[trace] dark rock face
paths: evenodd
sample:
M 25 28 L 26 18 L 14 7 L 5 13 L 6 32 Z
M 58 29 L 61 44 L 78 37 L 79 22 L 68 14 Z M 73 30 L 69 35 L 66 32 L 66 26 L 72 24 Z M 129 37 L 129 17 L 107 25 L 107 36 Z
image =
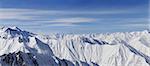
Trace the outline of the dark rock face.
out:
M 20 51 L 17 53 L 13 53 L 5 54 L 1 56 L 0 57 L 0 61 L 1 59 L 2 66 L 39 66 L 36 60 L 36 59 L 33 54 L 29 53 L 24 53 Z
M 84 37 L 82 37 L 82 41 L 86 43 L 92 44 L 96 44 L 103 45 L 110 44 L 108 42 L 99 40 L 92 38 L 91 39 Z

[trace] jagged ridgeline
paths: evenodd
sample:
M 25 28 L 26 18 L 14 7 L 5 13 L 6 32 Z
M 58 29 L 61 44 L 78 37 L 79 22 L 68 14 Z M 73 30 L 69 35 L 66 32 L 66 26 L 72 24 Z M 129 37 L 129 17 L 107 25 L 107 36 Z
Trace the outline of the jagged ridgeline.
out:
M 26 31 L 22 30 L 17 27 L 3 27 L 1 28 L 0 29 L 0 66 L 150 66 L 150 35 L 148 31 L 147 30 L 139 32 L 124 32 L 100 34 L 84 34 L 80 35 L 68 34 L 59 34 L 43 35 L 39 35 Z

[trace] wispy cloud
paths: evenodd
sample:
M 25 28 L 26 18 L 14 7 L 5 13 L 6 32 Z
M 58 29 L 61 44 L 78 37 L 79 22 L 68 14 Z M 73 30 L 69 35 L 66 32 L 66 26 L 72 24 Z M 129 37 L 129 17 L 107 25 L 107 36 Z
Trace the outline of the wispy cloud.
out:
M 71 17 L 67 18 L 69 17 L 64 18 L 60 17 L 50 18 L 54 15 L 60 16 L 58 15 L 62 14 L 66 15 L 67 14 L 74 14 L 72 13 L 76 14 L 76 12 L 74 12 L 68 11 L 70 12 L 62 11 L 46 10 L 42 10 L 26 9 L 9 9 L 3 8 L 5 9 L 0 9 L 0 20 L 18 20 L 22 21 L 20 20 L 24 21 L 24 20 L 32 22 L 33 21 L 37 23 L 48 24 L 51 26 L 75 26 L 75 24 L 80 23 L 93 22 L 97 20 L 94 18 L 78 17 L 72 17 L 70 18 Z
M 32 19 L 31 16 L 26 16 L 24 15 L 28 14 L 29 11 L 24 9 L 0 9 L 0 18 L 1 20 L 14 19 L 23 20 L 27 20 Z
M 125 28 L 132 27 L 132 29 L 147 27 L 148 22 L 148 18 L 142 17 L 137 14 L 135 14 L 139 12 L 131 9 L 123 10 L 104 10 L 86 11 L 78 11 L 60 10 L 42 10 L 28 9 L 24 9 L 6 8 L 0 8 L 0 25 L 8 25 L 19 26 L 29 28 L 34 28 L 32 29 L 39 28 L 48 28 L 53 30 L 55 29 L 59 31 L 63 31 L 66 29 L 62 29 L 65 27 L 70 29 L 67 29 L 68 33 L 72 28 L 72 31 L 76 30 L 83 31 L 87 30 L 87 32 L 90 31 L 98 31 L 102 30 L 104 31 L 119 28 Z M 64 27 L 62 28 L 57 28 L 59 27 Z M 110 28 L 107 27 L 109 26 Z M 47 31 L 46 29 L 45 31 Z M 130 17 L 131 16 L 133 17 Z M 115 17 L 117 18 L 114 18 Z
M 134 28 L 139 27 L 139 28 L 144 27 L 145 27 L 145 28 L 149 26 L 148 24 L 125 24 L 123 25 L 119 25 L 119 26 L 128 28 L 126 27 L 128 27 L 132 28 L 130 27 Z
M 81 23 L 93 23 L 97 21 L 98 21 L 98 19 L 92 18 L 87 18 L 79 17 L 76 17 L 72 18 L 59 18 L 53 19 L 46 21 L 39 21 L 37 22 L 42 22 L 42 24 L 50 26 L 77 26 Z
M 38 20 L 37 17 L 42 17 L 46 15 L 49 16 L 54 16 L 69 15 L 88 15 L 86 14 L 91 15 L 89 14 L 95 15 L 93 14 L 98 15 L 105 15 L 118 14 L 122 14 L 133 13 L 137 13 L 130 10 L 105 10 L 101 11 L 103 10 L 91 11 L 76 11 L 62 10 L 42 10 L 28 9 L 22 9 L 8 8 L 0 8 L 0 19 L 11 19 L 26 20 Z
M 81 23 L 91 22 L 95 22 L 97 20 L 93 18 L 84 18 L 76 17 L 74 18 L 64 18 L 51 20 L 48 22 L 55 22 L 68 24 Z

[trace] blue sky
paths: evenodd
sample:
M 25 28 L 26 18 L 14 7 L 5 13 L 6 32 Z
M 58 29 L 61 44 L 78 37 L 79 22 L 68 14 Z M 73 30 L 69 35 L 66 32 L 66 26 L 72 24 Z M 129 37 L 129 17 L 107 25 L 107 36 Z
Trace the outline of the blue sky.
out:
M 16 26 L 26 30 L 31 31 L 37 33 L 49 34 L 50 33 L 74 33 L 78 34 L 89 33 L 97 33 L 116 32 L 135 31 L 139 31 L 148 29 L 149 21 L 149 4 L 148 0 L 10 0 L 1 0 L 0 3 L 0 26 Z

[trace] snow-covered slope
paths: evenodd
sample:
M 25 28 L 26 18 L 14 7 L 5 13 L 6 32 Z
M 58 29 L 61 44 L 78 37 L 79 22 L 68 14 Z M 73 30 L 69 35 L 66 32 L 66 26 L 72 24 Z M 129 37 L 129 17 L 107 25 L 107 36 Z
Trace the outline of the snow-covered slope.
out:
M 24 31 L 16 27 L 2 27 L 0 30 L 0 66 L 24 66 L 22 65 L 31 66 L 150 66 L 150 33 L 147 31 L 138 32 L 122 33 L 121 32 L 109 34 L 110 33 L 102 34 L 84 34 L 80 35 L 66 34 L 55 34 L 47 36 L 43 36 Z

